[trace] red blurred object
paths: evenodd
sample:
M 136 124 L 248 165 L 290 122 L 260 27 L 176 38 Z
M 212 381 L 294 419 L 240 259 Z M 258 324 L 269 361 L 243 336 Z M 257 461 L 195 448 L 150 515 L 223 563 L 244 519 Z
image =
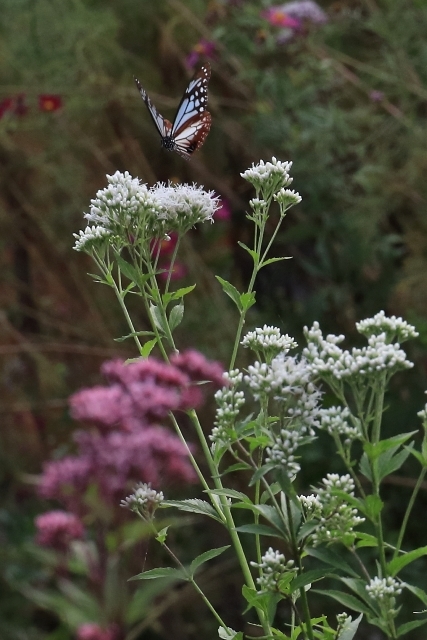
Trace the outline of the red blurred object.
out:
M 25 116 L 26 115 L 28 111 L 28 107 L 26 103 L 25 102 L 26 98 L 25 94 L 20 94 L 15 97 L 15 99 L 13 113 L 19 117 Z
M 42 111 L 51 112 L 56 111 L 62 108 L 63 104 L 62 97 L 57 94 L 39 94 L 39 109 Z
M 4 98 L 0 103 L 0 118 L 1 120 L 6 112 L 11 110 L 13 105 L 13 99 L 11 98 Z
M 261 14 L 272 26 L 282 27 L 286 27 L 292 29 L 298 29 L 301 25 L 300 21 L 296 19 L 289 16 L 284 10 L 279 7 L 271 7 Z
M 201 57 L 212 59 L 215 57 L 216 51 L 216 47 L 215 43 L 204 38 L 202 38 L 193 48 L 186 58 L 186 65 L 191 69 L 195 67 L 198 63 Z
M 215 212 L 214 217 L 215 220 L 223 220 L 221 221 L 229 220 L 231 217 L 231 210 L 229 202 L 225 199 L 221 199 L 221 205 L 219 209 Z

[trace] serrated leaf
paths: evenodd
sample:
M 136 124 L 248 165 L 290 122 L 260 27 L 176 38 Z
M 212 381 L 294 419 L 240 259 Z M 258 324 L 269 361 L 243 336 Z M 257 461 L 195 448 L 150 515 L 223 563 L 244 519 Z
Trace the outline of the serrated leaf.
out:
M 242 502 L 247 503 L 253 506 L 253 503 L 249 497 L 245 493 L 232 489 L 227 489 L 216 489 L 211 491 L 212 494 L 220 496 L 224 496 L 229 498 L 233 498 Z
M 388 563 L 388 568 L 390 572 L 393 577 L 397 575 L 401 570 L 404 567 L 421 557 L 427 555 L 427 545 L 399 556 L 395 558 Z
M 275 537 L 282 539 L 283 536 L 275 529 L 267 525 L 259 524 L 248 524 L 239 526 L 234 529 L 237 531 L 243 533 L 248 533 L 258 535 L 263 535 Z
M 165 541 L 167 537 L 167 533 L 169 526 L 162 528 L 157 534 L 156 539 L 160 544 L 163 544 Z
M 208 516 L 216 520 L 222 524 L 222 521 L 215 509 L 212 506 L 212 505 L 205 501 L 200 499 L 188 499 L 180 501 L 170 500 L 166 500 L 162 502 L 160 506 L 161 508 L 174 507 L 182 511 L 184 511 Z
M 169 317 L 169 325 L 172 333 L 176 327 L 180 324 L 183 318 L 184 314 L 184 305 L 185 304 L 181 303 L 174 306 L 171 311 Z
M 380 497 L 376 495 L 370 494 L 362 501 L 364 506 L 363 511 L 371 520 L 371 521 L 376 522 L 378 518 L 378 516 L 381 512 L 383 508 L 384 504 Z
M 162 578 L 171 578 L 188 581 L 188 575 L 181 569 L 174 568 L 168 567 L 163 568 L 157 568 L 146 571 L 132 577 L 127 581 L 146 580 Z
M 267 463 L 255 471 L 255 472 L 249 482 L 249 486 L 253 486 L 259 480 L 267 473 L 272 470 L 275 469 L 276 465 L 272 463 Z
M 153 340 L 148 341 L 141 347 L 140 352 L 140 353 L 143 358 L 147 358 L 150 354 L 154 347 L 156 346 L 157 342 L 157 338 L 151 339 Z
M 222 287 L 224 292 L 231 298 L 236 305 L 239 311 L 241 312 L 242 308 L 240 300 L 240 294 L 236 288 L 230 283 L 219 276 L 215 276 L 220 283 Z
M 222 547 L 209 550 L 201 554 L 197 557 L 191 562 L 189 570 L 191 575 L 193 575 L 199 566 L 212 559 L 220 555 L 230 548 L 230 544 Z
M 378 546 L 378 542 L 375 536 L 361 532 L 357 532 L 358 539 L 358 543 L 357 541 L 356 546 L 357 548 L 362 547 L 376 547 Z
M 347 623 L 346 628 L 340 634 L 337 640 L 353 640 L 354 637 L 357 631 L 361 621 L 363 617 L 363 612 L 355 620 L 350 623 Z
M 318 559 L 326 564 L 328 564 L 343 572 L 346 575 L 350 575 L 359 578 L 359 576 L 355 570 L 338 554 L 330 548 L 311 548 L 311 547 L 306 550 L 307 554 Z
M 116 253 L 115 257 L 120 270 L 128 279 L 134 282 L 138 282 L 138 278 L 139 274 L 135 267 L 126 261 L 120 254 Z
M 397 637 L 399 637 L 403 635 L 416 628 L 426 624 L 427 622 L 427 618 L 423 619 L 425 620 L 418 620 L 406 623 L 398 627 L 397 632 Z
M 297 590 L 307 585 L 324 578 L 329 575 L 327 569 L 315 569 L 306 571 L 300 575 L 295 578 L 292 582 L 291 589 L 292 594 Z
M 255 292 L 248 292 L 240 295 L 240 302 L 243 310 L 246 311 L 254 305 L 256 301 L 256 296 Z
M 411 444 L 404 449 L 395 455 L 393 456 L 388 456 L 389 452 L 381 455 L 378 460 L 378 470 L 379 480 L 381 480 L 385 477 L 391 474 L 400 468 L 406 460 L 410 454 Z
M 364 449 L 369 457 L 373 460 L 378 459 L 380 455 L 392 449 L 392 450 L 397 451 L 399 447 L 407 441 L 412 436 L 418 432 L 414 431 L 388 438 L 375 443 L 366 442 L 364 445 Z
M 357 598 L 349 594 L 339 591 L 328 589 L 326 593 L 318 590 L 313 590 L 314 592 L 325 595 L 326 594 L 346 607 L 354 611 L 368 615 L 372 614 L 371 613 L 371 609 L 368 607 L 361 601 Z

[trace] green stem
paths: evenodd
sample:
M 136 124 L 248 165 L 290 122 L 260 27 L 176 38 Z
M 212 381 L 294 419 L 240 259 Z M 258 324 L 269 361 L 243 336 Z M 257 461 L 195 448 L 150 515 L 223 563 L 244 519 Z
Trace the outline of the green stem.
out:
M 421 472 L 413 491 L 405 512 L 400 531 L 393 558 L 396 558 L 401 548 L 407 525 L 415 500 L 423 481 L 425 476 L 427 472 L 427 468 L 425 466 L 421 471 Z
M 238 534 L 236 530 L 230 507 L 225 496 L 220 496 L 221 507 L 226 520 L 228 530 L 247 586 L 253 589 L 257 589 Z M 194 409 L 187 412 L 195 428 L 200 441 L 205 458 L 208 464 L 213 481 L 216 489 L 221 490 L 224 488 L 217 468 L 213 459 L 207 442 L 198 418 L 197 414 Z M 257 613 L 265 634 L 271 637 L 271 629 L 268 621 L 263 612 L 257 609 Z

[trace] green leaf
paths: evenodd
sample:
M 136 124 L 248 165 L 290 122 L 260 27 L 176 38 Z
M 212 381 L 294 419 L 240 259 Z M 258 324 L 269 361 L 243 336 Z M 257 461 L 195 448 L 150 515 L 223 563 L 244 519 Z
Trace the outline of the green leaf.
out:
M 254 263 L 257 264 L 259 259 L 259 254 L 254 250 L 250 249 L 247 245 L 240 241 L 238 241 L 238 245 L 244 249 L 244 250 L 250 254 L 253 259 Z
M 290 259 L 293 257 L 291 256 L 287 257 L 275 257 L 268 259 L 264 262 L 263 263 L 260 268 L 262 268 L 270 264 L 285 260 Z
M 127 339 L 142 336 L 150 336 L 155 335 L 153 331 L 141 331 L 137 332 L 133 332 L 124 336 L 117 338 L 113 340 L 117 342 L 122 342 L 126 340 Z
M 128 279 L 136 283 L 137 283 L 140 275 L 133 265 L 124 260 L 120 254 L 116 253 L 115 257 L 120 270 Z
M 156 539 L 160 544 L 163 544 L 165 541 L 167 537 L 167 533 L 169 526 L 162 528 L 157 534 Z
M 359 467 L 360 473 L 366 477 L 366 478 L 372 482 L 372 475 L 371 468 L 369 462 L 368 456 L 364 452 L 361 458 Z
M 220 555 L 230 548 L 230 544 L 222 547 L 209 550 L 201 554 L 197 557 L 191 562 L 189 570 L 191 575 L 193 575 L 199 566 L 212 559 Z
M 164 320 L 162 315 L 158 307 L 150 302 L 150 313 L 154 323 L 158 330 L 159 330 L 164 334 L 166 334 L 166 330 L 164 326 Z
M 380 456 L 378 460 L 378 468 L 379 480 L 381 480 L 385 477 L 389 475 L 400 468 L 406 460 L 410 454 L 411 444 L 394 456 L 388 452 Z M 412 447 L 414 446 L 412 442 Z
M 403 635 L 416 628 L 426 624 L 427 622 L 427 618 L 426 618 L 422 620 L 418 620 L 406 623 L 398 627 L 397 632 L 397 637 L 399 637 Z
M 328 571 L 324 568 L 322 569 L 315 569 L 306 571 L 294 579 L 291 586 L 291 592 L 294 592 L 299 589 L 328 576 Z
M 249 482 L 249 486 L 253 486 L 259 480 L 267 473 L 272 470 L 275 469 L 276 465 L 272 463 L 269 463 L 262 466 L 258 469 L 255 472 Z
M 299 528 L 298 532 L 297 541 L 299 542 L 303 540 L 314 531 L 318 528 L 318 521 L 314 520 L 309 520 L 311 521 L 306 522 Z
M 222 524 L 222 521 L 215 509 L 212 506 L 212 505 L 205 501 L 200 499 L 187 499 L 181 501 L 167 500 L 163 501 L 160 506 L 162 508 L 174 507 L 182 511 L 184 511 L 208 516 L 216 520 Z
M 256 301 L 256 296 L 255 292 L 248 292 L 240 295 L 240 302 L 243 310 L 246 311 L 254 305 Z
M 393 577 L 397 575 L 401 570 L 404 567 L 421 557 L 427 554 L 427 546 L 424 546 L 399 556 L 394 559 L 388 563 L 388 567 L 390 572 Z
M 171 292 L 171 300 L 177 300 L 182 298 L 189 293 L 195 289 L 196 285 L 197 284 L 195 284 L 182 288 L 181 288 L 173 292 Z
M 253 505 L 252 501 L 246 494 L 236 490 L 232 489 L 228 489 L 224 488 L 225 489 L 219 489 L 211 490 L 210 493 L 220 496 L 224 496 L 229 498 L 233 498 L 248 504 Z
M 180 324 L 183 318 L 184 312 L 184 303 L 176 304 L 172 309 L 170 313 L 169 320 L 169 325 L 172 333 L 176 327 Z
M 344 592 L 329 589 L 325 592 L 318 590 L 313 590 L 314 592 L 330 596 L 341 604 L 350 609 L 367 615 L 371 615 L 371 609 L 368 607 L 361 601 L 357 598 L 351 595 Z
M 254 524 L 248 524 L 239 526 L 234 529 L 239 532 L 259 535 L 263 535 L 275 537 L 282 539 L 283 537 L 277 530 L 267 525 L 252 523 Z
M 341 632 L 337 639 L 338 640 L 353 640 L 354 637 L 358 629 L 360 623 L 363 617 L 363 613 L 345 627 L 347 628 Z
M 156 346 L 157 342 L 157 338 L 151 339 L 153 340 L 148 341 L 141 347 L 140 352 L 140 353 L 143 358 L 147 358 L 150 354 L 154 347 Z
M 343 577 L 339 579 L 350 589 L 363 601 L 374 610 L 377 608 L 376 602 L 374 605 L 366 589 L 366 580 L 358 578 L 356 579 Z
M 359 576 L 349 564 L 337 553 L 330 548 L 307 548 L 306 550 L 307 554 L 320 560 L 325 563 L 330 565 L 341 571 L 346 575 L 350 575 L 356 578 L 359 578 Z
M 356 545 L 357 548 L 362 547 L 376 547 L 378 546 L 378 542 L 375 536 L 361 532 L 357 532 L 358 540 L 358 541 Z
M 375 495 L 368 495 L 363 501 L 363 512 L 369 517 L 372 522 L 377 522 L 379 514 L 380 514 L 383 508 L 384 504 L 380 497 Z
M 400 434 L 387 439 L 382 440 L 377 443 L 372 443 L 366 442 L 364 445 L 364 449 L 369 457 L 373 460 L 378 459 L 380 455 L 390 450 L 397 451 L 401 445 L 405 443 L 412 436 L 418 432 L 414 431 L 403 434 Z
M 237 289 L 230 283 L 219 276 L 215 276 L 220 283 L 222 287 L 224 292 L 233 300 L 237 307 L 240 312 L 243 310 L 240 299 L 240 295 Z
M 427 607 L 427 594 L 423 589 L 419 588 L 407 583 L 405 588 L 411 592 Z
M 188 580 L 188 575 L 181 569 L 166 567 L 164 568 L 157 568 L 146 571 L 132 577 L 127 581 L 146 580 L 161 578 L 171 578 L 183 580 Z

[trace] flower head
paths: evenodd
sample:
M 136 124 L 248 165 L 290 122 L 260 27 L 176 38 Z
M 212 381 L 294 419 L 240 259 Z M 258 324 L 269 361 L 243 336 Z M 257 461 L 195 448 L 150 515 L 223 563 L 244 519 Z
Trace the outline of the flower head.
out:
M 86 623 L 79 626 L 77 630 L 77 640 L 117 640 L 120 636 L 118 627 L 114 624 L 110 625 L 106 628 L 102 627 L 96 623 Z
M 292 29 L 298 29 L 300 26 L 300 22 L 285 12 L 281 6 L 273 6 L 262 12 L 262 17 L 266 19 L 272 26 L 279 27 L 284 27 Z
M 82 251 L 89 252 L 94 248 L 102 247 L 107 239 L 112 235 L 112 232 L 101 226 L 97 226 L 93 225 L 92 227 L 88 225 L 84 230 L 80 230 L 78 234 L 72 234 L 77 239 L 73 248 L 77 251 Z
M 244 347 L 252 349 L 259 357 L 263 354 L 267 362 L 271 362 L 272 359 L 279 354 L 286 355 L 290 349 L 296 348 L 298 346 L 294 339 L 288 335 L 282 335 L 279 328 L 265 325 L 261 328 L 257 328 L 253 331 L 248 332 L 244 337 L 241 343 Z
M 286 13 L 290 17 L 299 21 L 307 21 L 316 24 L 323 24 L 327 22 L 328 18 L 326 14 L 314 0 L 295 0 L 281 5 L 281 10 Z
M 98 191 L 95 198 L 91 200 L 90 211 L 84 215 L 88 222 L 107 230 L 111 233 L 128 240 L 129 236 L 146 238 L 161 237 L 165 234 L 161 223 L 162 209 L 155 197 L 145 184 L 142 184 L 138 178 L 134 178 L 126 171 L 122 173 L 117 171 L 112 175 L 107 175 L 108 187 Z
M 291 183 L 293 179 L 288 175 L 293 162 L 282 162 L 273 157 L 271 161 L 265 163 L 262 159 L 257 165 L 253 164 L 252 167 L 241 173 L 242 177 L 253 185 L 257 192 L 261 192 L 264 199 L 270 198 L 281 189 L 288 187 Z
M 194 68 L 201 58 L 214 59 L 216 52 L 216 45 L 213 41 L 202 38 L 194 46 L 191 51 L 186 58 L 186 64 L 190 69 Z
M 80 519 L 75 515 L 64 511 L 57 510 L 44 513 L 40 515 L 35 519 L 35 523 L 37 531 L 36 542 L 41 546 L 50 547 L 59 551 L 65 551 L 73 540 L 82 539 L 84 534 L 84 526 Z
M 409 339 L 418 337 L 419 335 L 414 326 L 409 324 L 401 318 L 395 316 L 387 317 L 383 310 L 372 317 L 356 323 L 356 328 L 358 332 L 368 337 L 376 335 L 385 334 L 387 343 L 395 340 L 401 343 Z
M 262 557 L 260 563 L 251 562 L 252 566 L 257 567 L 261 570 L 261 574 L 259 578 L 257 578 L 257 582 L 263 591 L 278 591 L 280 579 L 284 574 L 289 572 L 296 573 L 293 560 L 286 561 L 284 555 L 278 551 L 274 551 L 271 546 Z
M 144 516 L 152 516 L 154 512 L 163 501 L 164 497 L 163 492 L 157 492 L 151 488 L 151 484 L 143 483 L 139 483 L 134 489 L 133 493 L 129 495 L 126 499 L 121 502 L 121 506 L 128 508 L 139 513 Z
M 200 222 L 213 221 L 213 217 L 215 213 L 220 207 L 219 198 L 215 196 L 213 191 L 205 191 L 201 186 L 185 184 L 177 185 L 166 185 L 159 183 L 152 188 L 150 192 L 162 208 L 162 212 L 159 218 L 163 221 L 166 232 L 171 232 L 175 231 L 184 233 L 196 224 Z

